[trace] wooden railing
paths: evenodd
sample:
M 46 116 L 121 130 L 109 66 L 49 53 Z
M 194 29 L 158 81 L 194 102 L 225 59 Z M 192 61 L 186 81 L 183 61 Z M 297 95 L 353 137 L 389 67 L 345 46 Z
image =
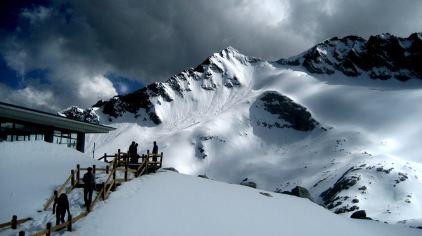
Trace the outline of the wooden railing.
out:
M 1 223 L 0 225 L 0 229 L 2 228 L 11 227 L 12 229 L 16 229 L 18 225 L 26 222 L 32 219 L 33 218 L 27 218 L 21 219 L 19 220 L 15 214 L 13 217 L 12 215 L 12 220 L 9 222 L 5 223 Z
M 46 229 L 40 231 L 34 234 L 31 235 L 33 236 L 41 236 L 45 235 L 50 236 L 52 232 L 60 231 L 61 230 L 66 228 L 68 232 L 69 231 L 72 231 L 72 225 L 76 222 L 87 216 L 88 212 L 84 212 L 73 218 L 69 213 L 68 218 L 68 219 L 65 223 L 59 224 L 55 226 L 52 226 L 51 222 L 48 222 L 46 226 Z
M 111 193 L 112 189 L 115 189 L 117 185 L 122 181 L 128 181 L 128 173 L 133 173 L 135 177 L 141 176 L 150 172 L 150 170 L 154 171 L 162 166 L 163 153 L 159 154 L 150 154 L 148 150 L 146 155 L 141 155 L 142 161 L 141 163 L 130 163 L 128 153 L 120 152 L 120 148 L 117 154 L 112 156 L 106 154 L 97 160 L 104 160 L 104 161 L 111 164 L 111 171 L 109 165 L 104 168 L 97 168 L 93 164 L 93 174 L 97 171 L 105 171 L 108 176 L 101 189 L 97 194 L 91 205 L 91 211 L 94 209 L 100 198 L 106 200 Z M 87 171 L 88 168 L 80 168 L 79 163 L 74 171 L 72 168 L 70 175 L 60 187 L 59 189 L 54 191 L 44 206 L 44 210 L 47 210 L 56 197 L 58 197 L 65 189 L 69 182 L 71 183 L 66 192 L 68 193 L 78 186 L 80 179 L 81 171 Z M 54 226 L 49 222 L 44 229 L 32 235 L 36 236 L 49 235 L 53 232 L 59 231 L 66 228 L 68 231 L 72 231 L 72 225 L 76 222 L 87 216 L 90 212 L 86 211 L 73 218 L 69 213 L 68 219 L 65 223 Z M 0 224 L 0 228 L 11 226 L 15 230 L 17 225 L 32 219 L 30 218 L 19 220 L 14 215 L 11 222 Z M 120 171 L 124 172 L 124 179 L 116 179 L 116 171 Z M 109 162 L 107 160 L 108 157 L 113 157 L 113 160 Z M 25 232 L 21 231 L 20 230 L 19 235 L 25 235 Z

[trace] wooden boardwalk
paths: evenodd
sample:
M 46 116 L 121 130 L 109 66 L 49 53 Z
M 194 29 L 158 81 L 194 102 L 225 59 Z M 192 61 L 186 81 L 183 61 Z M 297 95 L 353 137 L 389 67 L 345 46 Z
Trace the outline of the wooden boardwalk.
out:
M 104 172 L 108 175 L 106 181 L 97 184 L 97 194 L 91 205 L 91 212 L 85 211 L 74 217 L 70 215 L 65 223 L 54 226 L 52 226 L 51 222 L 47 223 L 46 228 L 32 235 L 36 236 L 51 235 L 51 233 L 66 229 L 72 232 L 72 225 L 85 217 L 94 210 L 97 203 L 101 200 L 106 200 L 112 192 L 116 190 L 118 185 L 131 180 L 128 174 L 133 173 L 134 178 L 154 172 L 162 167 L 163 153 L 157 154 L 150 154 L 149 150 L 136 161 L 132 158 L 133 163 L 128 154 L 120 151 L 120 148 L 117 153 L 113 155 L 108 155 L 106 154 L 97 160 L 102 160 L 109 164 L 104 168 L 96 168 L 95 164 L 92 167 L 94 174 L 100 172 Z M 45 204 L 43 210 L 47 211 L 56 198 L 62 193 L 69 193 L 76 188 L 80 188 L 84 186 L 81 180 L 81 174 L 87 171 L 88 167 L 82 169 L 78 163 L 75 169 L 70 170 L 70 174 L 62 185 L 56 190 L 52 194 Z M 32 219 L 28 218 L 18 220 L 16 216 L 13 216 L 11 221 L 0 225 L 0 228 L 10 227 L 17 230 L 17 226 Z M 124 179 L 116 179 L 116 172 L 120 172 L 124 174 Z M 18 235 L 25 235 L 25 231 L 20 231 Z

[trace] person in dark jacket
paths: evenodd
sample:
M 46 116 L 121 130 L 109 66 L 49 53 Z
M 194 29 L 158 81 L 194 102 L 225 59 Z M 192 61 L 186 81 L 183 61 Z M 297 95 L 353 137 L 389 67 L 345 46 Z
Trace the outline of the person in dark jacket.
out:
M 157 161 L 158 149 L 158 147 L 155 140 L 153 143 L 154 145 L 152 151 L 153 157 L 153 161 Z
M 129 145 L 128 153 L 129 157 L 133 158 L 131 157 L 134 155 L 135 151 L 134 149 L 136 148 L 136 144 L 133 140 L 130 146 Z
M 53 205 L 53 214 L 56 214 L 56 225 L 58 225 L 62 223 L 65 223 L 65 215 L 67 210 L 69 216 L 70 215 L 69 204 L 69 203 L 66 193 L 62 193 L 59 197 L 55 199 L 55 201 Z
M 83 178 L 84 186 L 84 200 L 87 211 L 90 211 L 91 201 L 92 203 L 92 197 L 93 191 L 95 187 L 95 177 L 93 173 L 92 172 L 92 168 L 90 167 L 86 170 L 88 170 L 88 172 L 84 174 Z

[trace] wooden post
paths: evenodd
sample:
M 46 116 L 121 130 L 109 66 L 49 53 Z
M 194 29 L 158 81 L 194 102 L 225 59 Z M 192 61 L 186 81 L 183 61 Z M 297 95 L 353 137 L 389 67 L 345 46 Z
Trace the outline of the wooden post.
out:
M 107 164 L 106 169 L 106 174 L 109 174 L 109 166 Z
M 159 167 L 160 169 L 162 167 L 163 153 L 162 151 L 161 154 Z
M 101 196 L 103 200 L 105 200 L 105 196 L 106 182 L 103 182 L 103 189 L 101 193 Z
M 76 169 L 77 169 L 76 176 L 76 182 L 79 183 L 80 175 L 80 166 L 81 165 L 77 164 Z
M 17 216 L 15 215 L 12 216 L 11 224 L 11 228 L 13 229 L 17 229 Z
M 147 150 L 147 157 L 146 168 L 145 166 L 146 170 L 147 175 L 149 172 L 149 164 L 150 156 L 150 152 L 151 151 Z
M 68 231 L 72 232 L 72 216 L 70 213 L 68 216 L 68 221 L 69 223 L 67 227 L 67 231 Z
M 121 154 L 119 153 L 121 153 L 119 148 L 118 150 L 118 157 L 120 160 Z
M 73 187 L 75 183 L 75 179 L 74 176 L 75 178 L 75 173 L 73 169 L 71 171 L 71 184 Z
M 93 174 L 97 173 L 96 172 L 96 165 L 94 163 L 93 168 Z
M 48 222 L 46 226 L 47 231 L 46 236 L 50 236 L 51 234 L 51 226 L 52 226 L 51 222 Z
M 128 178 L 128 162 L 125 162 L 125 168 L 124 181 L 126 182 Z
M 25 231 L 20 231 L 19 234 L 19 236 L 25 236 Z
M 116 172 L 117 165 L 118 164 L 114 163 L 114 167 L 112 171 L 113 171 L 113 188 L 115 188 L 116 184 L 116 174 L 117 170 Z
M 104 153 L 104 162 L 107 162 L 107 155 L 108 154 Z

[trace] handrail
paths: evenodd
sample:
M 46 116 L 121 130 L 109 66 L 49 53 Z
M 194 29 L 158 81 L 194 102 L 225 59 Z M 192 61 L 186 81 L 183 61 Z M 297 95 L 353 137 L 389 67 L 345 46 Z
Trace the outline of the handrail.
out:
M 60 194 L 64 189 L 67 184 L 68 184 L 71 179 L 73 175 L 72 173 L 71 173 L 64 183 L 59 189 L 57 192 L 57 196 L 61 195 Z M 47 210 L 50 205 L 53 201 L 56 196 L 54 192 L 53 193 L 45 205 L 44 210 Z
M 94 208 L 102 195 L 104 200 L 109 197 L 111 189 L 122 179 L 116 179 L 116 171 L 122 171 L 135 173 L 135 177 L 141 176 L 148 171 L 148 168 L 151 164 L 155 166 L 161 167 L 162 163 L 163 153 L 159 154 L 150 154 L 148 150 L 148 155 L 143 155 L 144 159 L 137 167 L 136 169 L 128 169 L 127 166 L 130 165 L 128 161 L 128 153 L 122 152 L 121 153 L 119 148 L 118 153 L 113 156 L 105 154 L 100 158 L 98 160 L 106 159 L 108 157 L 114 157 L 112 161 L 108 162 L 112 164 L 112 168 L 103 186 L 91 205 L 91 209 L 95 209 Z M 32 235 L 38 236 L 49 234 L 48 235 L 52 232 L 58 231 L 66 227 L 71 231 L 72 223 L 76 222 L 81 219 L 87 216 L 90 212 L 84 212 L 74 218 L 70 217 L 67 222 L 51 227 L 51 223 L 47 223 L 47 228 L 38 232 Z M 67 178 L 65 182 L 60 188 L 57 193 L 57 195 L 61 193 L 69 182 L 69 181 L 73 179 L 73 185 L 68 189 L 67 194 L 77 185 L 79 181 L 78 177 L 74 180 L 74 172 L 73 173 Z M 48 200 L 44 208 L 45 211 L 50 205 L 56 195 L 54 193 Z M 107 168 L 96 168 L 96 171 L 108 171 L 108 165 Z M 17 220 L 18 223 L 25 222 L 32 219 L 27 217 L 27 219 Z M 159 161 L 150 161 L 150 157 L 160 158 Z M 123 163 L 126 165 L 125 168 L 118 167 L 121 161 Z M 8 223 L 0 224 L 0 228 L 7 225 L 11 225 L 11 222 Z M 77 167 L 79 171 L 83 170 L 87 170 L 87 168 L 79 168 L 79 164 Z M 127 180 L 125 175 L 125 181 Z
M 141 164 L 139 166 L 136 171 L 136 177 L 140 176 L 141 175 L 140 172 L 141 174 L 141 169 L 144 169 L 147 165 L 148 161 L 148 158 L 145 158 Z M 143 167 L 144 165 L 145 167 Z
M 49 226 L 47 226 L 47 229 L 42 230 L 32 235 L 33 236 L 42 236 L 50 233 L 53 232 L 59 231 L 72 224 L 87 216 L 88 213 L 87 212 L 83 212 L 77 216 L 73 218 L 72 217 L 65 222 L 66 223 L 59 224 L 49 228 Z
M 79 180 L 80 179 L 76 178 L 73 185 L 66 191 L 66 194 L 68 194 L 76 187 L 79 182 Z
M 10 226 L 16 225 L 14 226 L 16 226 L 20 224 L 24 223 L 30 220 L 32 220 L 32 218 L 30 218 L 30 217 L 18 220 L 16 216 L 13 216 L 12 221 L 10 221 L 6 223 L 1 223 L 0 225 L 0 229 L 3 228 Z M 14 221 L 16 222 L 13 222 Z

